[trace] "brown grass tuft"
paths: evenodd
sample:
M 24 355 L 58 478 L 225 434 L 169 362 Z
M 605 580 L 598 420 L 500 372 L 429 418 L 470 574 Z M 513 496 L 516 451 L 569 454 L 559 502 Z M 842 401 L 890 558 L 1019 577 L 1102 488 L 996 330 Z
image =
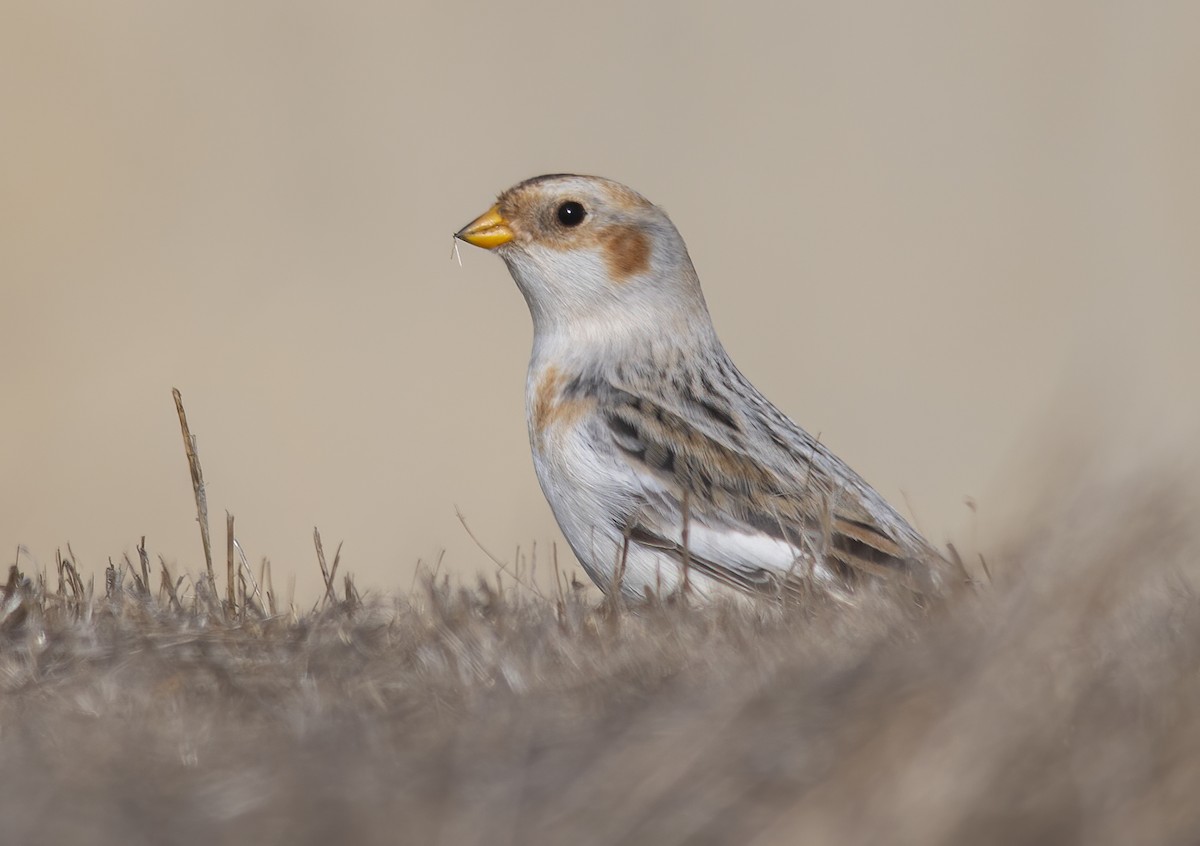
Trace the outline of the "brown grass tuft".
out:
M 1123 486 L 1118 497 L 1092 496 L 989 566 L 995 582 L 922 610 L 898 596 L 862 594 L 854 608 L 816 600 L 801 607 L 594 606 L 566 588 L 541 598 L 512 578 L 463 587 L 432 574 L 409 596 L 387 601 L 336 591 L 336 555 L 320 606 L 308 614 L 278 613 L 246 565 L 235 603 L 217 594 L 206 574 L 191 582 L 162 569 L 158 590 L 151 589 L 148 555 L 110 570 L 104 592 L 85 585 L 71 554 L 60 560 L 55 586 L 11 568 L 0 605 L 0 843 L 129 843 L 323 842 L 480 844 L 875 843 L 1185 843 L 1200 837 L 1200 607 L 1195 588 L 1200 549 L 1194 497 L 1176 487 Z

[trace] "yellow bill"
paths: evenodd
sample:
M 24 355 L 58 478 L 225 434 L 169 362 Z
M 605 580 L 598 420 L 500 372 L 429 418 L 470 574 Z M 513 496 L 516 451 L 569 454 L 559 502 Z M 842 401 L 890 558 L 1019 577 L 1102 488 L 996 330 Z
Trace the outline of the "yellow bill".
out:
M 455 237 L 475 246 L 487 249 L 493 249 L 506 243 L 513 239 L 513 233 L 509 226 L 507 220 L 501 215 L 498 206 L 494 206 L 456 233 Z

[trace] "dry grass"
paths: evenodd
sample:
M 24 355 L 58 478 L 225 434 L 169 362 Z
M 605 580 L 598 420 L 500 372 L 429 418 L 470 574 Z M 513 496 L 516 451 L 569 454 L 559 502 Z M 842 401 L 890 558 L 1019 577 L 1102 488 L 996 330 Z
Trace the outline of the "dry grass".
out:
M 865 595 L 854 609 L 814 601 L 801 609 L 666 606 L 616 610 L 570 596 L 539 599 L 518 586 L 457 588 L 442 580 L 392 602 L 360 600 L 350 583 L 311 613 L 297 615 L 273 605 L 258 584 L 222 598 L 206 575 L 192 583 L 167 577 L 153 590 L 147 558 L 110 573 L 108 588 L 89 592 L 68 555 L 56 580 L 10 578 L 0 614 L 0 843 L 242 843 L 621 844 L 734 843 L 1194 843 L 1200 836 L 1200 608 L 1194 588 L 1200 557 L 1196 499 L 1178 487 L 1125 487 L 1113 498 L 1094 492 L 992 567 L 996 582 L 921 611 L 897 596 Z

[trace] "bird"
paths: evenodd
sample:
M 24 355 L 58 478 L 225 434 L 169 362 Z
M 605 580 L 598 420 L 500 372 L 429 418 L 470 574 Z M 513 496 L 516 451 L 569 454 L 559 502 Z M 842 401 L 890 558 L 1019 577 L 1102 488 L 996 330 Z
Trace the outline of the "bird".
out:
M 942 587 L 944 559 L 886 500 L 831 451 L 772 404 L 735 366 L 717 335 L 684 240 L 665 212 L 631 188 L 604 177 L 549 173 L 523 181 L 502 192 L 490 209 L 456 232 L 454 238 L 499 255 L 523 296 L 533 321 L 533 342 L 526 382 L 526 417 L 535 471 L 542 490 L 569 545 L 591 580 L 605 593 L 631 600 L 675 596 L 807 596 L 818 590 L 846 599 L 867 583 L 896 582 L 920 596 Z

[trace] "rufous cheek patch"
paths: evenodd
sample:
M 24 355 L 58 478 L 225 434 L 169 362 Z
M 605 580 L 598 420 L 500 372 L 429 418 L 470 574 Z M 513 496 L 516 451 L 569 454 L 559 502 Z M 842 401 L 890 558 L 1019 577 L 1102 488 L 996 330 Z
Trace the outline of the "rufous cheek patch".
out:
M 627 281 L 633 276 L 649 270 L 651 247 L 649 237 L 638 228 L 630 226 L 615 226 L 605 231 L 600 238 L 602 250 L 611 275 L 616 282 L 623 283 Z

